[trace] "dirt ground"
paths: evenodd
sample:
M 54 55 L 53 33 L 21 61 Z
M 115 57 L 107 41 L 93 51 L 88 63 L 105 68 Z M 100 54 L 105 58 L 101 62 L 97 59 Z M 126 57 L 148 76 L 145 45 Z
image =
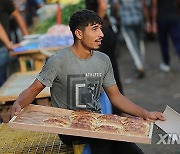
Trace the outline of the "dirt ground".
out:
M 168 105 L 180 113 L 180 62 L 172 46 L 170 51 L 171 55 L 171 64 L 172 70 L 168 73 L 161 72 L 159 69 L 159 65 L 161 62 L 161 56 L 158 43 L 155 39 L 154 41 L 146 41 L 146 75 L 144 79 L 139 79 L 139 80 L 135 78 L 135 67 L 132 59 L 126 47 L 125 43 L 121 42 L 118 43 L 117 50 L 116 55 L 117 53 L 119 67 L 125 96 L 135 103 L 151 111 L 159 111 L 163 112 L 167 104 Z M 159 134 L 164 134 L 163 131 L 154 126 L 153 132 L 152 143 L 151 145 L 137 144 L 141 147 L 145 154 L 180 154 L 180 146 L 176 143 L 173 145 L 156 144 L 160 139 Z M 178 120 L 177 124 L 180 125 L 180 123 Z

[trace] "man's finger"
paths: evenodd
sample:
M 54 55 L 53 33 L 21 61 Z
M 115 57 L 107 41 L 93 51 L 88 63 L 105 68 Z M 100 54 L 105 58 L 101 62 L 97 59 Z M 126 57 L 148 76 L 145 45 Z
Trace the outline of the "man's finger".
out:
M 17 116 L 18 115 L 20 111 L 16 111 L 15 113 L 14 111 L 14 116 Z
M 164 115 L 162 114 L 164 113 L 160 113 L 158 117 L 158 119 L 162 120 L 163 121 L 167 120 L 166 119 Z
M 15 109 L 13 108 L 11 108 L 11 118 L 13 118 L 15 111 Z

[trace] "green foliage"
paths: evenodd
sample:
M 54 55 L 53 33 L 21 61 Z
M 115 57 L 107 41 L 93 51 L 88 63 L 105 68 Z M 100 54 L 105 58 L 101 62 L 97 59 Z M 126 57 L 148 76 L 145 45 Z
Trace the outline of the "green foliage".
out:
M 85 4 L 83 0 L 81 0 L 81 2 L 75 5 L 70 5 L 65 7 L 62 11 L 62 23 L 66 25 L 68 25 L 69 19 L 69 18 L 74 12 L 78 10 L 83 9 L 85 8 Z
M 50 28 L 52 26 L 56 24 L 56 15 L 55 15 L 51 17 L 34 25 L 30 30 L 30 32 L 35 34 L 36 33 L 42 34 L 47 32 L 48 28 Z M 69 19 L 69 18 L 75 11 L 85 8 L 85 5 L 84 0 L 81 0 L 81 2 L 75 5 L 69 5 L 63 8 L 62 11 L 62 24 L 68 25 Z
M 31 26 L 30 33 L 37 34 L 42 34 L 46 33 L 49 27 L 51 27 L 51 26 L 56 24 L 56 16 L 52 16 L 52 17 L 38 23 L 36 23 L 32 28 Z

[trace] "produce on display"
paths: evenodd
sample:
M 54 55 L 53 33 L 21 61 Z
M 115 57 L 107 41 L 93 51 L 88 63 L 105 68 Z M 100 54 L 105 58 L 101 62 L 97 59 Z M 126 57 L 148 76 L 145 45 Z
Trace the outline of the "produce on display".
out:
M 62 12 L 61 15 L 62 13 L 61 19 L 62 17 L 62 24 L 67 25 L 68 25 L 69 19 L 70 16 L 76 11 L 80 9 L 86 8 L 85 7 L 85 5 L 83 0 L 81 0 L 79 3 L 75 4 L 74 3 L 74 2 L 62 8 Z M 31 29 L 31 33 L 35 34 L 39 33 L 37 34 L 42 34 L 46 33 L 49 28 L 54 25 L 56 25 L 56 15 L 54 15 L 50 17 L 45 20 L 39 22 L 34 25 Z M 61 6 L 61 3 L 60 4 Z

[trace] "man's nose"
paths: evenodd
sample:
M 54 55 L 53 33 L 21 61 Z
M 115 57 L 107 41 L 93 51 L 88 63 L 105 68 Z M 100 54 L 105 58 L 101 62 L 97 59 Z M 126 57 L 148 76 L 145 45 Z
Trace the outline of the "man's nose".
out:
M 100 28 L 99 36 L 102 37 L 104 37 L 104 34 Z

